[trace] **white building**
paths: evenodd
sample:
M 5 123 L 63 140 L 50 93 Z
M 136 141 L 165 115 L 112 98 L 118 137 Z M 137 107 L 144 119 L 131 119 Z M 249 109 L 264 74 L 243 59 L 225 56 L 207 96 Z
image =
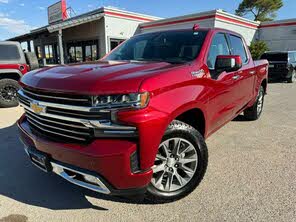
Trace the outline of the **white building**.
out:
M 202 27 L 214 28 L 213 27 L 228 29 L 240 33 L 246 40 L 248 45 L 254 40 L 262 40 L 266 42 L 271 50 L 296 50 L 296 19 L 267 22 L 262 23 L 249 20 L 220 10 L 216 10 L 170 18 L 162 19 L 157 17 L 146 15 L 110 8 L 102 8 L 34 30 L 27 34 L 10 39 L 22 42 L 27 42 L 28 50 L 35 51 L 39 59 L 48 63 L 61 63 L 59 54 L 63 53 L 65 62 L 68 63 L 95 60 L 106 54 L 124 40 L 130 38 L 133 34 L 173 29 L 177 29 L 192 28 L 194 24 L 198 24 Z
M 135 34 L 138 28 L 141 23 L 157 20 L 161 18 L 152 16 L 136 13 L 110 8 L 104 7 L 93 11 L 45 26 L 31 31 L 30 33 L 9 39 L 13 41 L 18 41 L 26 44 L 23 44 L 28 51 L 35 51 L 37 56 L 41 63 L 51 64 L 62 63 L 64 62 L 60 60 L 60 53 L 64 54 L 63 58 L 65 63 L 71 63 L 96 60 L 110 51 L 123 41 L 129 38 Z
M 141 33 L 157 31 L 161 30 L 174 29 L 180 29 L 189 28 L 193 27 L 193 24 L 198 24 L 202 27 L 207 27 L 212 28 L 212 27 L 228 29 L 239 33 L 245 38 L 248 45 L 254 40 L 261 40 L 265 41 L 268 45 L 270 50 L 275 51 L 281 51 L 296 50 L 296 19 L 274 21 L 270 22 L 264 22 L 262 23 L 253 21 L 225 12 L 221 10 L 215 10 L 207 12 L 193 14 L 177 17 L 159 20 L 151 22 L 147 22 L 140 25 Z

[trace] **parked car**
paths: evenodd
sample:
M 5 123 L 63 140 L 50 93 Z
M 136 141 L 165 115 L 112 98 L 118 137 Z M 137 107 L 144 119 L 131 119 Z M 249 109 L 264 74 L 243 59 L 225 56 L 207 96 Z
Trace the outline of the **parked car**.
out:
M 30 72 L 21 79 L 22 88 L 18 93 L 21 104 L 25 109 L 25 113 L 18 122 L 21 139 L 25 145 L 25 150 L 34 164 L 46 172 L 54 172 L 72 183 L 101 193 L 117 195 L 132 195 L 146 193 L 146 197 L 155 201 L 171 201 L 179 199 L 187 195 L 195 189 L 201 181 L 206 171 L 208 160 L 208 152 L 205 140 L 224 125 L 243 112 L 248 121 L 259 119 L 263 109 L 264 96 L 267 88 L 267 74 L 268 64 L 267 60 L 253 61 L 245 42 L 239 34 L 221 29 L 202 29 L 195 26 L 194 30 L 174 30 L 136 35 L 122 44 L 99 62 L 56 67 Z
M 287 81 L 288 83 L 292 83 L 296 82 L 296 51 L 289 51 L 283 52 L 272 51 L 264 53 L 261 57 L 261 59 L 265 59 L 269 61 L 269 79 L 272 81 Z
M 30 70 L 34 69 L 39 68 L 38 61 L 34 53 L 24 53 L 19 42 L 11 42 L 5 41 L 7 42 L 0 42 L 0 107 L 13 107 L 18 105 L 17 92 L 19 88 L 18 82 L 20 78 Z

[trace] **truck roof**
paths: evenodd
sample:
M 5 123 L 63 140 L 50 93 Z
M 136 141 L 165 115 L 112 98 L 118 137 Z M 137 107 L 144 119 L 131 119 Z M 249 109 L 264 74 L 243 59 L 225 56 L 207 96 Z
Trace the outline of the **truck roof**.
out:
M 13 45 L 20 46 L 20 43 L 19 42 L 11 41 L 0 41 L 0 45 Z
M 219 31 L 232 34 L 242 37 L 242 35 L 238 33 L 227 29 L 219 28 L 208 28 L 201 27 L 195 31 Z M 176 31 L 174 32 L 187 31 L 193 31 L 193 29 L 185 28 L 183 29 L 173 29 L 163 30 L 155 31 L 144 33 L 140 33 L 137 35 L 142 35 L 150 33 L 155 33 L 168 32 L 172 32 Z

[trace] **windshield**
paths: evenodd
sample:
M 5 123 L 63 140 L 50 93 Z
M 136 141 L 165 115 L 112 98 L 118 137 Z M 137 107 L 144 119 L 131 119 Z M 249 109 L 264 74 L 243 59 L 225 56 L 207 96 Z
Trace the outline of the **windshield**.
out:
M 105 60 L 120 60 L 129 61 L 133 60 L 138 61 L 160 61 L 172 63 L 184 63 L 189 62 L 193 60 L 198 56 L 202 46 L 207 33 L 206 31 L 200 31 L 196 32 L 189 30 L 184 31 L 167 31 L 163 32 L 151 33 L 140 35 L 133 37 L 125 42 L 111 53 L 110 55 L 105 58 Z

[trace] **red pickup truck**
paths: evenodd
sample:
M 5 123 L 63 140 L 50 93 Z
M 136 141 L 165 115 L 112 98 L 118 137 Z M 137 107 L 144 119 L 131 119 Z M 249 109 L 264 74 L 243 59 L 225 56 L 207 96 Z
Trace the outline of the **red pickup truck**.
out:
M 22 88 L 18 93 L 20 102 L 25 109 L 25 113 L 18 122 L 20 137 L 32 162 L 41 169 L 47 172 L 54 172 L 72 183 L 101 193 L 117 195 L 132 195 L 145 193 L 147 198 L 156 201 L 174 201 L 187 195 L 197 187 L 206 172 L 208 155 L 205 139 L 227 123 L 243 112 L 247 120 L 257 120 L 262 113 L 264 97 L 266 93 L 268 65 L 267 60 L 253 61 L 243 37 L 233 32 L 221 29 L 204 29 L 196 27 L 192 30 L 172 30 L 136 35 L 122 44 L 108 55 L 96 63 L 80 64 L 56 67 L 31 72 L 23 77 L 20 81 Z

